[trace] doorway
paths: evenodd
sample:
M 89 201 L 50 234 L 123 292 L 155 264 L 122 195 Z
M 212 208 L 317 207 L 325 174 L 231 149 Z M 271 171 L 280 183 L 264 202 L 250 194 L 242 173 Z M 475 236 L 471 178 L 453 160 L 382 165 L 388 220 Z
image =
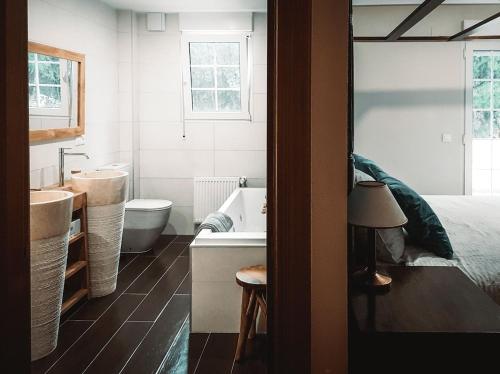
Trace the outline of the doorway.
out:
M 268 6 L 269 21 L 268 124 L 268 264 L 269 270 L 269 366 L 272 372 L 308 372 L 312 367 L 344 371 L 346 362 L 346 205 L 345 192 L 347 184 L 346 140 L 347 122 L 347 78 L 349 2 L 312 1 L 300 2 L 270 0 Z M 2 352 L 3 364 L 20 372 L 29 372 L 29 246 L 28 155 L 27 86 L 18 82 L 27 82 L 27 3 L 7 0 L 0 7 L 0 18 L 5 29 L 1 39 L 2 47 L 7 53 L 0 66 L 6 83 L 2 89 L 1 174 L 5 176 L 0 183 L 2 235 L 3 246 L 8 249 L 2 263 L 7 308 L 3 310 L 4 335 L 8 345 Z M 323 81 L 338 85 L 338 91 L 324 86 Z M 311 102 L 311 94 L 322 94 L 321 100 Z M 335 229 L 336 236 L 331 237 L 327 227 Z M 324 270 L 334 274 L 333 280 L 325 276 Z M 318 166 L 311 173 L 311 163 Z M 311 189 L 312 177 L 317 184 Z M 328 173 L 321 170 L 327 165 Z

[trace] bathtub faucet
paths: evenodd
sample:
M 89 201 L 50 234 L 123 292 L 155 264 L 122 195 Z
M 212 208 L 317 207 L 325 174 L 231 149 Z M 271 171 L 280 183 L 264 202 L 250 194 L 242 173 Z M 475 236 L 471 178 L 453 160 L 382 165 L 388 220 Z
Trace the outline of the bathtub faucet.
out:
M 246 188 L 247 186 L 247 177 L 245 176 L 243 176 L 239 178 L 239 187 L 242 188 Z

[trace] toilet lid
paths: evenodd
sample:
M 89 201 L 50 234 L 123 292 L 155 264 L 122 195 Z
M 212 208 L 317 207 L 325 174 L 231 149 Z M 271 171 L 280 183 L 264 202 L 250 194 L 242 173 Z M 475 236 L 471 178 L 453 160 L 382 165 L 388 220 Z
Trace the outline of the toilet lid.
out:
M 163 210 L 172 207 L 172 202 L 168 200 L 146 199 L 135 199 L 126 203 L 125 207 L 127 211 L 140 210 L 146 210 L 150 211 L 155 210 Z

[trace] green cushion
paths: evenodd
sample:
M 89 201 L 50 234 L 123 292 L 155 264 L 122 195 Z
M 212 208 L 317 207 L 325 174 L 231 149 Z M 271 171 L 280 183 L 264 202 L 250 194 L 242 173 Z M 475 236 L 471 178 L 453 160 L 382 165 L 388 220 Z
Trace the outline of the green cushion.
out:
M 389 175 L 385 172 L 372 161 L 358 155 L 354 155 L 355 163 L 355 168 L 369 175 L 378 181 L 386 183 L 404 213 L 408 219 L 408 223 L 405 227 L 410 239 L 439 256 L 448 259 L 453 258 L 453 250 L 447 234 L 439 219 L 427 202 L 422 197 L 409 187 L 399 180 Z

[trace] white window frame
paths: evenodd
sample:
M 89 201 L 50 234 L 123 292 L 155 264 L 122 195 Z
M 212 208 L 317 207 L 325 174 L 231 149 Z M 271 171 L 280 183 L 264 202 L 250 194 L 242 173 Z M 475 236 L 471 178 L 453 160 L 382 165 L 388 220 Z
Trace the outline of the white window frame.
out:
M 38 116 L 43 117 L 70 117 L 69 108 L 69 89 L 67 79 L 68 72 L 67 65 L 68 60 L 59 58 L 60 74 L 60 85 L 52 85 L 55 86 L 60 86 L 61 94 L 61 106 L 53 108 L 47 107 L 29 107 L 29 115 L 34 117 Z M 40 62 L 36 60 L 34 63 L 35 65 L 35 84 L 28 83 L 29 86 L 35 86 L 37 90 L 37 100 L 39 97 L 39 88 L 40 86 L 38 82 L 39 77 L 38 70 L 38 65 L 51 62 Z M 36 55 L 39 55 L 39 53 L 32 52 Z M 29 64 L 32 61 L 28 61 Z M 51 86 L 50 84 L 45 86 Z
M 473 129 L 473 60 L 474 52 L 497 50 L 500 51 L 500 42 L 496 41 L 468 41 L 464 43 L 465 71 L 465 111 L 464 115 L 465 119 L 464 134 L 463 140 L 464 148 L 464 189 L 466 195 L 472 195 L 472 151 Z
M 249 39 L 250 33 L 217 33 L 211 32 L 210 34 L 200 33 L 183 32 L 181 41 L 182 59 L 182 70 L 183 86 L 184 120 L 228 120 L 251 121 L 251 116 L 250 109 L 251 105 L 250 101 L 251 95 L 250 76 L 251 72 L 249 58 L 249 50 L 250 46 Z M 190 60 L 189 44 L 192 42 L 223 43 L 236 42 L 240 44 L 240 81 L 241 112 L 193 112 L 192 107 Z

